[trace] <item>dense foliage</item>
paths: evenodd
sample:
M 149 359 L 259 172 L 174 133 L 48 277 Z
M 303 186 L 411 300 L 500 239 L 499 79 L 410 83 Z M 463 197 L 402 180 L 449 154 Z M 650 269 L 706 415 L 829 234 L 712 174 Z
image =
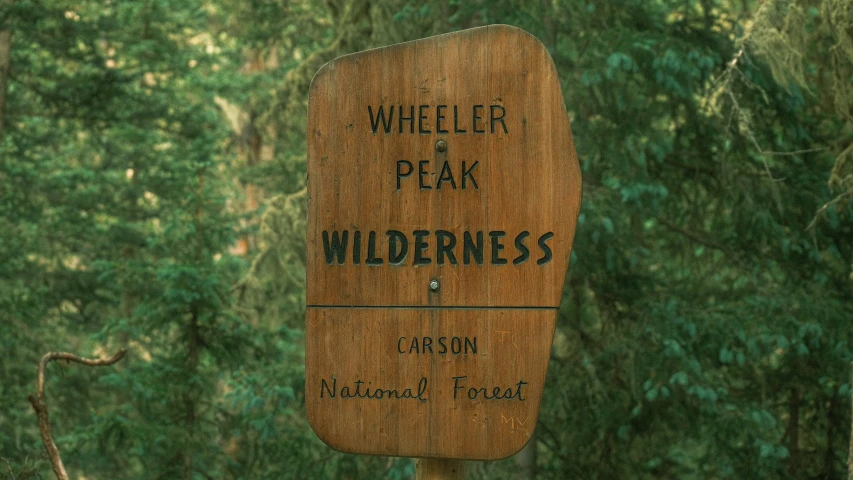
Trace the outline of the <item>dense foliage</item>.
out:
M 308 84 L 319 66 L 341 54 L 485 24 L 510 23 L 537 35 L 552 54 L 561 78 L 583 173 L 584 197 L 537 433 L 523 460 L 471 464 L 471 478 L 767 478 L 844 478 L 850 431 L 853 289 L 853 7 L 849 0 L 545 0 L 413 1 L 309 0 L 0 0 L 0 58 L 7 38 L 8 82 L 0 129 L 0 478 L 47 478 L 51 475 L 27 395 L 35 391 L 35 365 L 48 350 L 103 357 L 126 345 L 130 355 L 115 366 L 98 368 L 53 364 L 48 373 L 47 394 L 56 441 L 72 477 L 162 479 L 411 478 L 413 461 L 334 453 L 316 438 L 305 421 L 302 337 L 304 311 L 305 121 Z

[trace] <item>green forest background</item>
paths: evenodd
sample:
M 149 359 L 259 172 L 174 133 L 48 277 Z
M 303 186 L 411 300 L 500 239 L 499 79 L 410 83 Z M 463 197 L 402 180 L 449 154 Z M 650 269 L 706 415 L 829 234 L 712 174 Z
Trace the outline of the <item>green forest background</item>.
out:
M 48 370 L 46 392 L 55 438 L 72 479 L 401 479 L 413 476 L 414 460 L 337 454 L 317 439 L 305 420 L 303 358 L 307 88 L 322 64 L 342 54 L 486 24 L 507 23 L 527 30 L 543 41 L 557 65 L 583 173 L 583 203 L 536 435 L 521 455 L 499 462 L 471 462 L 471 479 L 846 479 L 850 432 L 853 288 L 853 8 L 851 0 L 583 0 L 373 1 L 361 0 L 0 0 L 0 479 L 53 478 L 28 395 L 35 393 L 37 361 L 50 350 L 103 358 L 126 346 L 129 355 L 110 368 L 54 363 Z

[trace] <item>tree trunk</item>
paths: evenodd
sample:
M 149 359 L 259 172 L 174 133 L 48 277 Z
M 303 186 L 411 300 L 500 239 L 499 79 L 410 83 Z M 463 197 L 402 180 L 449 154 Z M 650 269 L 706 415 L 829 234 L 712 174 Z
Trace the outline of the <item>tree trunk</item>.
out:
M 832 392 L 831 397 L 827 411 L 826 447 L 824 457 L 824 474 L 823 478 L 826 480 L 832 480 L 838 478 L 835 473 L 835 456 L 833 439 L 836 433 L 836 428 L 838 421 L 836 417 L 836 413 L 839 395 L 838 388 L 834 388 Z
M 185 410 L 185 426 L 187 433 L 188 441 L 183 453 L 183 480 L 191 480 L 193 469 L 194 444 L 196 417 L 196 399 L 191 387 L 185 394 L 184 398 Z M 198 368 L 198 350 L 199 346 L 198 313 L 194 308 L 190 321 L 188 334 L 189 338 L 188 369 L 191 378 L 197 374 Z
M 226 115 L 234 133 L 238 140 L 237 145 L 238 156 L 243 159 L 246 166 L 250 168 L 256 166 L 260 163 L 272 161 L 275 154 L 275 142 L 277 134 L 277 129 L 273 121 L 268 121 L 265 131 L 261 130 L 262 126 L 257 124 L 257 112 L 245 110 L 241 107 L 233 104 L 222 98 L 218 97 L 214 100 Z M 269 54 L 265 57 L 262 49 L 253 49 L 246 53 L 246 60 L 239 73 L 246 74 L 254 74 L 277 68 L 279 64 L 279 56 L 278 49 L 274 45 L 270 50 Z M 241 183 L 240 187 L 244 193 L 245 201 L 242 210 L 250 214 L 256 212 L 264 193 L 254 183 Z M 231 255 L 246 255 L 251 248 L 255 246 L 255 239 L 246 233 L 236 243 L 230 250 Z M 247 227 L 248 222 L 242 226 Z
M 847 462 L 848 470 L 848 480 L 853 480 L 853 415 L 851 415 L 851 433 L 849 445 L 848 458 Z M 853 389 L 851 389 L 851 407 L 853 407 Z M 851 381 L 851 385 L 853 385 L 853 381 Z
M 194 464 L 195 435 L 197 400 L 194 387 L 188 386 L 183 398 L 185 410 L 185 425 L 187 440 L 183 452 L 183 480 L 191 480 L 193 476 Z M 188 345 L 187 366 L 188 378 L 192 379 L 198 375 L 200 340 L 199 321 L 200 313 L 197 305 L 192 305 L 187 334 L 188 338 Z M 196 267 L 201 265 L 204 235 L 202 225 L 203 206 L 204 201 L 205 173 L 202 169 L 198 174 L 198 190 L 195 220 L 196 226 L 196 244 L 194 258 Z
M 798 478 L 800 454 L 799 447 L 799 423 L 800 395 L 798 390 L 795 388 L 791 390 L 790 409 L 789 440 L 789 444 L 788 448 L 790 456 L 789 467 L 789 473 L 792 478 Z
M 3 25 L 0 25 L 0 139 L 2 139 L 6 120 L 6 108 L 9 76 L 11 63 L 11 42 L 12 32 L 9 24 L 10 10 L 14 4 L 14 0 L 2 0 L 0 13 L 5 19 Z

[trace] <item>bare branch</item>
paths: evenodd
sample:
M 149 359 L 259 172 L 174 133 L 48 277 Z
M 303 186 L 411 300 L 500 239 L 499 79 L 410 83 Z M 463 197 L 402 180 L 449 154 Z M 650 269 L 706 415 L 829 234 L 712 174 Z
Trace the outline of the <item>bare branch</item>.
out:
M 126 348 L 122 348 L 118 352 L 108 359 L 89 359 L 65 352 L 50 352 L 44 355 L 40 361 L 38 373 L 38 398 L 43 400 L 44 392 L 44 372 L 49 362 L 55 360 L 62 360 L 71 361 L 89 366 L 109 366 L 121 360 L 127 352 Z
M 834 205 L 840 204 L 844 205 L 847 200 L 853 198 L 853 189 L 850 190 L 839 195 L 832 200 L 826 203 L 817 210 L 812 220 L 805 230 L 806 231 L 812 230 L 816 226 L 818 221 L 825 213 L 827 209 Z
M 106 366 L 114 364 L 123 358 L 127 350 L 123 348 L 111 357 L 106 359 L 90 359 L 64 352 L 50 352 L 44 355 L 39 363 L 38 374 L 38 387 L 37 396 L 30 395 L 29 400 L 37 415 L 40 433 L 43 442 L 58 480 L 70 480 L 62 462 L 60 454 L 53 439 L 49 422 L 48 407 L 44 400 L 44 373 L 49 362 L 56 360 L 62 360 L 71 361 L 89 366 Z
M 725 248 L 721 245 L 715 242 L 708 240 L 701 235 L 697 233 L 686 230 L 662 217 L 656 217 L 657 221 L 663 225 L 669 230 L 673 232 L 678 233 L 701 245 L 721 251 L 725 251 Z
M 15 477 L 15 476 L 10 463 L 8 459 L 4 458 L 2 458 L 3 462 L 4 460 L 6 464 L 9 472 L 10 478 L 12 480 L 16 480 Z
M 820 148 L 815 148 L 784 152 L 784 151 L 765 151 L 759 152 L 763 155 L 770 156 L 794 156 L 806 153 L 812 153 L 821 152 L 829 149 L 825 147 L 818 147 Z

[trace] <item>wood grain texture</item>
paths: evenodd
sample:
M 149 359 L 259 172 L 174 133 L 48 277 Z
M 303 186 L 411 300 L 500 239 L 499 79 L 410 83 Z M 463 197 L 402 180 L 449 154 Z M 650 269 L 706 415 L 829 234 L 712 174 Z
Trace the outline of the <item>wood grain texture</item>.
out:
M 542 44 L 524 31 L 508 26 L 489 26 L 345 56 L 324 65 L 312 83 L 309 102 L 306 363 L 306 399 L 309 421 L 319 436 L 332 447 L 346 452 L 467 459 L 497 459 L 513 454 L 525 445 L 535 425 L 580 203 L 581 180 L 562 95 L 553 62 Z M 400 120 L 400 111 L 413 120 Z

